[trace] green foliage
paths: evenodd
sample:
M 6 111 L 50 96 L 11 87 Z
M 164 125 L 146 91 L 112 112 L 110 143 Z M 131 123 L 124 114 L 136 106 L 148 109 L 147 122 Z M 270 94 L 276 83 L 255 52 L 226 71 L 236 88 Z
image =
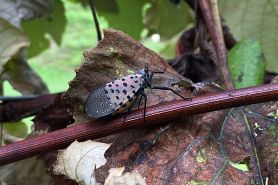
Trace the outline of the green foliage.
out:
M 230 28 L 232 33 L 236 38 L 240 40 L 248 38 L 256 38 L 262 45 L 263 50 L 266 58 L 267 64 L 267 70 L 275 72 L 278 72 L 277 54 L 278 42 L 278 36 L 277 32 L 278 28 L 278 5 L 277 0 L 266 0 L 268 1 L 256 0 L 249 1 L 235 0 L 230 1 L 228 0 L 220 0 L 219 3 L 221 9 L 221 13 L 226 22 Z
M 27 136 L 28 132 L 28 128 L 24 122 L 20 121 L 16 122 L 13 122 L 4 124 L 4 128 L 6 132 L 7 131 L 10 134 L 14 136 L 21 137 L 21 138 L 25 138 Z
M 229 164 L 235 168 L 243 171 L 249 171 L 248 165 L 244 163 L 234 163 L 231 161 L 229 161 Z
M 65 91 L 68 87 L 68 82 L 72 80 L 75 75 L 74 69 L 82 63 L 83 59 L 83 51 L 91 48 L 95 46 L 97 42 L 96 32 L 94 26 L 90 9 L 79 4 L 75 4 L 67 1 L 63 1 L 65 9 L 65 16 L 68 21 L 65 32 L 63 34 L 63 38 L 61 46 L 58 47 L 53 43 L 50 48 L 42 53 L 36 57 L 30 59 L 29 62 L 32 67 L 42 78 L 47 84 L 50 92 L 58 92 Z M 101 18 L 100 25 L 102 27 L 107 27 L 107 23 Z
M 229 69 L 236 89 L 237 88 L 241 88 L 245 87 L 258 85 L 263 83 L 265 68 L 265 64 L 264 59 L 262 55 L 262 52 L 261 47 L 258 41 L 250 39 L 246 40 L 244 40 L 238 43 L 228 54 L 228 61 Z
M 158 33 L 163 38 L 167 38 L 167 39 L 171 38 L 184 29 L 193 22 L 193 17 L 192 12 L 185 2 L 182 1 L 179 5 L 175 5 L 169 1 L 161 1 L 157 0 L 159 1 L 154 1 L 150 3 L 146 11 L 144 18 L 144 22 L 149 31 L 149 35 L 153 34 L 154 33 Z
M 99 10 L 100 10 L 104 12 L 117 13 L 119 13 L 119 8 L 117 2 L 114 0 L 96 0 L 98 1 L 94 1 L 94 5 L 98 11 Z
M 59 45 L 61 44 L 62 38 L 66 25 L 66 19 L 64 13 L 64 8 L 63 3 L 59 0 L 55 0 L 53 6 L 54 8 L 50 18 L 47 19 L 43 18 L 39 19 L 35 19 L 31 21 L 24 22 L 22 23 L 22 27 L 25 33 L 27 34 L 31 41 L 31 45 L 28 50 L 28 57 L 33 57 L 37 55 L 46 49 L 50 48 L 50 40 L 46 38 L 46 34 L 49 34 L 54 41 Z
M 109 27 L 121 30 L 136 39 L 140 39 L 141 33 L 144 27 L 143 22 L 143 17 L 142 13 L 143 7 L 147 1 L 148 0 L 132 0 L 134 1 L 128 0 L 115 0 L 118 6 L 118 12 L 112 11 L 108 11 L 101 9 L 98 10 L 99 15 L 104 17 L 107 21 L 109 25 Z

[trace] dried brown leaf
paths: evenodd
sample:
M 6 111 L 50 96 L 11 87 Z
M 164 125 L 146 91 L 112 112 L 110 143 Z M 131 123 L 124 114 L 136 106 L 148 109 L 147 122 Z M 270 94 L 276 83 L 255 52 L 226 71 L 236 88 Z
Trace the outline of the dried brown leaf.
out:
M 109 170 L 109 175 L 105 181 L 104 185 L 113 185 L 117 184 L 126 185 L 146 185 L 145 179 L 137 172 L 128 172 L 123 174 L 124 168 L 125 167 L 120 167 L 122 168 L 113 168 Z
M 92 89 L 98 85 L 107 83 L 114 79 L 137 71 L 141 69 L 147 64 L 150 70 L 164 71 L 166 73 L 158 76 L 160 78 L 154 78 L 154 83 L 163 85 L 164 86 L 168 86 L 172 83 L 177 82 L 184 78 L 178 74 L 168 65 L 166 60 L 160 57 L 159 55 L 148 49 L 127 35 L 119 31 L 108 29 L 104 31 L 104 39 L 99 42 L 97 47 L 89 51 L 84 52 L 85 61 L 76 71 L 76 76 L 73 81 L 70 82 L 70 87 L 65 94 L 66 99 L 71 103 L 74 108 L 74 117 L 77 122 L 87 121 L 88 119 L 84 112 L 84 105 L 87 97 Z M 170 101 L 179 98 L 171 92 L 156 90 L 155 91 L 148 93 L 148 106 L 166 101 Z

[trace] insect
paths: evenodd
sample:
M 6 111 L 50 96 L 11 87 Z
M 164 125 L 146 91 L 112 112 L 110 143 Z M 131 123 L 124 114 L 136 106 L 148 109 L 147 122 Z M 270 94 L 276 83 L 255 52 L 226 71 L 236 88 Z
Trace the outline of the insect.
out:
M 139 102 L 139 108 L 141 102 L 143 96 L 145 101 L 144 104 L 144 118 L 145 120 L 147 97 L 144 91 L 145 88 L 167 90 L 169 90 L 184 99 L 187 99 L 174 90 L 168 87 L 153 86 L 151 82 L 154 74 L 159 73 L 165 73 L 158 71 L 154 71 L 150 73 L 147 66 L 145 67 L 134 74 L 123 77 L 115 80 L 104 85 L 97 86 L 94 90 L 92 90 L 87 99 L 85 105 L 85 110 L 89 117 L 97 119 L 97 118 L 101 118 L 105 117 L 119 113 L 126 112 L 128 113 L 130 111 L 140 95 L 141 95 Z

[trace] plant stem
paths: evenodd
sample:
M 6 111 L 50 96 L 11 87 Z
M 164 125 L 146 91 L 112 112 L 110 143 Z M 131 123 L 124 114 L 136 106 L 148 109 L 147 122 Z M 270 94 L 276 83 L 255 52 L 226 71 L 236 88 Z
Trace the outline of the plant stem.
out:
M 218 63 L 218 70 L 219 70 L 225 85 L 226 89 L 229 89 L 227 90 L 233 89 L 233 85 L 228 68 L 227 64 L 226 49 L 224 41 L 223 36 L 222 28 L 217 5 L 217 0 L 210 0 L 211 4 L 211 6 L 207 0 L 198 0 L 199 5 L 210 36 L 211 36 L 212 42 L 216 51 L 218 58 L 217 65 Z
M 98 41 L 100 41 L 102 39 L 100 26 L 99 23 L 97 16 L 96 10 L 93 3 L 93 0 L 88 0 L 92 13 L 96 29 Z
M 95 139 L 121 132 L 128 129 L 132 129 L 141 126 L 148 126 L 177 119 L 181 117 L 224 109 L 234 107 L 275 100 L 278 100 L 278 84 L 268 84 L 263 86 L 252 87 L 218 93 L 202 95 L 192 99 L 192 101 L 176 101 L 149 107 L 147 109 L 145 120 L 145 122 L 143 116 L 143 109 L 137 110 L 130 113 L 127 117 L 123 116 L 112 117 L 106 120 L 96 120 L 85 123 L 77 124 L 67 128 L 41 135 L 18 142 L 1 147 L 0 148 L 0 165 L 6 164 L 31 157 L 45 152 L 63 148 L 67 146 L 75 140 L 82 141 L 89 139 Z

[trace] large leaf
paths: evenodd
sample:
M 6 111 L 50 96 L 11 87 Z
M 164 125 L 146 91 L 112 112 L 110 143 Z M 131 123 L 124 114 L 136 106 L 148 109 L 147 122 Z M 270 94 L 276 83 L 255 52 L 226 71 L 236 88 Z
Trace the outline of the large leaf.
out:
M 48 16 L 51 11 L 52 7 L 52 3 L 50 2 L 53 0 L 13 0 L 15 1 L 7 0 L 1 0 L 0 3 L 0 17 L 4 18 L 5 19 L 15 26 L 20 27 L 21 21 L 23 20 L 27 20 L 32 19 L 37 17 Z
M 192 12 L 184 1 L 180 3 L 181 4 L 175 5 L 168 0 L 156 0 L 149 4 L 149 8 L 147 8 L 144 19 L 145 19 L 144 22 L 150 33 L 149 34 L 155 33 L 159 33 L 162 37 L 171 38 L 186 27 L 193 22 L 193 19 Z
M 142 19 L 143 19 L 142 13 L 143 9 L 143 6 L 146 4 L 147 0 L 115 0 L 118 6 L 118 10 L 117 12 L 113 11 L 108 11 L 101 9 L 98 10 L 98 13 L 105 18 L 108 22 L 109 23 L 109 27 L 121 30 L 136 39 L 140 39 L 140 36 L 142 31 L 144 27 Z
M 0 66 L 0 72 L 2 72 L 3 67 L 6 63 L 9 60 L 18 53 L 19 50 L 23 48 L 28 47 L 30 43 L 28 37 L 20 30 L 6 21 L 1 18 L 0 19 Z
M 236 88 L 241 88 L 251 86 L 259 85 L 263 83 L 264 77 L 265 67 L 265 63 L 262 52 L 261 47 L 258 41 L 252 39 L 248 39 L 242 41 L 232 48 L 228 55 L 228 60 L 229 68 L 234 84 Z
M 88 117 L 84 112 L 84 106 L 87 98 L 92 89 L 94 89 L 97 85 L 104 84 L 122 76 L 126 76 L 127 74 L 132 73 L 141 69 L 146 65 L 148 65 L 150 70 L 162 71 L 166 72 L 163 75 L 155 76 L 153 80 L 154 84 L 162 86 L 169 87 L 171 83 L 180 81 L 185 79 L 174 71 L 168 64 L 166 60 L 162 58 L 157 54 L 151 51 L 125 34 L 119 31 L 111 29 L 104 30 L 104 38 L 99 42 L 97 47 L 91 50 L 84 52 L 85 61 L 76 71 L 76 76 L 69 84 L 69 88 L 65 94 L 66 99 L 74 107 L 74 117 L 76 122 L 88 121 Z M 169 101 L 180 98 L 171 92 L 155 90 L 148 94 L 149 97 L 147 103 L 149 105 L 157 104 L 163 102 L 163 98 L 167 101 Z M 171 87 L 175 89 L 179 87 Z
M 247 1 L 237 0 L 230 1 L 224 0 L 219 0 L 220 5 L 221 13 L 229 26 L 232 32 L 236 37 L 238 39 L 250 38 L 251 37 L 258 39 L 262 45 L 265 55 L 267 63 L 267 68 L 269 71 L 278 72 L 278 65 L 277 61 L 278 53 L 277 55 L 278 41 L 278 37 L 277 33 L 278 27 L 278 4 L 277 0 L 270 0 L 266 1 L 258 0 Z
M 28 57 L 32 57 L 39 54 L 39 53 L 48 48 L 49 48 L 50 44 L 50 40 L 45 37 L 46 34 L 49 34 L 56 43 L 60 45 L 62 40 L 62 36 L 66 26 L 66 20 L 64 12 L 64 8 L 63 3 L 59 0 L 55 0 L 53 6 L 53 11 L 50 19 L 36 19 L 31 21 L 25 22 L 22 23 L 22 27 L 25 33 L 27 34 L 31 41 L 31 45 L 29 49 L 28 50 Z
M 38 74 L 35 73 L 29 65 L 25 59 L 24 51 L 22 50 L 11 60 L 4 65 L 4 73 L 2 74 L 2 78 L 8 81 L 13 87 L 15 89 L 25 95 L 30 94 L 43 94 L 48 93 L 48 91 L 47 87 Z

